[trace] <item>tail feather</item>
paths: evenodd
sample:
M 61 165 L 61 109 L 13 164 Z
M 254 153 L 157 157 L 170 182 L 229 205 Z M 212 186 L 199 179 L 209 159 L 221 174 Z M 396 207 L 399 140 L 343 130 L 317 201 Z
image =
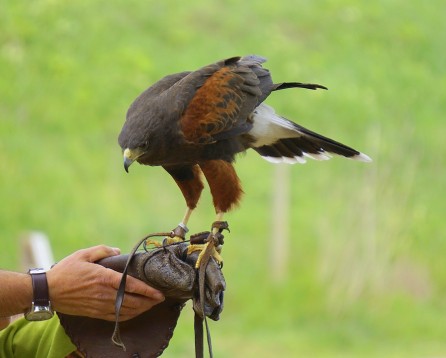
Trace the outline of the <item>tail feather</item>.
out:
M 371 159 L 366 155 L 352 148 L 332 140 L 328 138 L 322 139 L 319 137 L 302 136 L 302 137 L 278 139 L 275 143 L 254 148 L 263 158 L 273 162 L 300 163 L 306 163 L 305 157 L 317 160 L 329 160 L 332 155 L 339 155 L 347 158 L 365 162 L 371 161 Z
M 253 127 L 249 133 L 253 138 L 253 149 L 257 151 L 264 159 L 276 163 L 280 162 L 291 163 L 305 163 L 307 158 L 311 158 L 317 160 L 326 160 L 330 159 L 332 155 L 339 155 L 351 159 L 367 162 L 372 161 L 368 156 L 346 145 L 307 129 L 297 124 L 277 115 L 272 108 L 262 103 L 253 113 Z

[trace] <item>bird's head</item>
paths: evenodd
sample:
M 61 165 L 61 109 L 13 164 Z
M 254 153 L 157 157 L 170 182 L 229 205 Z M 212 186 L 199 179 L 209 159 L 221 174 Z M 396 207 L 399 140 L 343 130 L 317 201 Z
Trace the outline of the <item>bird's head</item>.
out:
M 123 150 L 124 168 L 127 173 L 128 173 L 128 169 L 132 163 L 144 154 L 144 150 L 142 148 L 138 147 L 133 149 L 127 148 Z

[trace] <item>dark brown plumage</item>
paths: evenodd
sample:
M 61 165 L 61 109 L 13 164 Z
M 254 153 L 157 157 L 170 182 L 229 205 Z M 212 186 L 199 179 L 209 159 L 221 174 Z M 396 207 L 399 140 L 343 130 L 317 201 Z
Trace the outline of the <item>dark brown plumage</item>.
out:
M 123 151 L 125 170 L 135 160 L 141 164 L 162 167 L 171 175 L 181 190 L 188 208 L 182 223 L 186 224 L 191 212 L 196 206 L 203 188 L 201 172 L 209 184 L 216 212 L 220 216 L 238 203 L 242 194 L 242 187 L 232 164 L 236 154 L 252 148 L 270 162 L 303 163 L 306 157 L 322 160 L 327 159 L 333 154 L 364 161 L 371 161 L 367 156 L 349 147 L 304 128 L 276 114 L 274 110 L 262 102 L 273 92 L 289 88 L 327 89 L 320 85 L 295 82 L 273 83 L 269 71 L 261 66 L 266 60 L 258 56 L 228 58 L 193 72 L 184 72 L 166 76 L 143 92 L 129 108 L 126 121 L 119 136 L 119 143 Z

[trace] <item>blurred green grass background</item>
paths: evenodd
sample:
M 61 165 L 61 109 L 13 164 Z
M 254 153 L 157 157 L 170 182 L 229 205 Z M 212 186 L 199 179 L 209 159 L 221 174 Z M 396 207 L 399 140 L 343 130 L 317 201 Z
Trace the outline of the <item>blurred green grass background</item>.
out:
M 300 1 L 123 1 L 0 0 L 0 30 L 0 268 L 19 269 L 19 235 L 28 230 L 39 230 L 48 234 L 57 260 L 78 249 L 103 243 L 128 251 L 143 234 L 172 229 L 184 212 L 183 198 L 172 180 L 161 169 L 134 166 L 129 176 L 124 172 L 117 138 L 129 104 L 141 91 L 166 74 L 194 69 L 226 57 L 255 53 L 269 58 L 267 65 L 276 81 L 316 82 L 327 86 L 330 91 L 289 90 L 274 94 L 267 100 L 279 113 L 307 127 L 359 149 L 374 158 L 373 164 L 364 164 L 336 158 L 326 163 L 311 162 L 287 168 L 291 183 L 289 265 L 281 281 L 272 280 L 269 254 L 275 238 L 271 228 L 271 201 L 274 194 L 274 167 L 252 152 L 240 158 L 236 165 L 246 192 L 241 208 L 226 216 L 231 226 L 224 249 L 227 290 L 225 308 L 220 322 L 211 324 L 215 357 L 415 357 L 446 356 L 446 263 L 444 177 L 445 166 L 443 117 L 446 110 L 446 47 L 444 43 L 446 2 L 394 0 L 366 2 L 348 0 Z M 186 308 L 165 357 L 188 357 L 193 355 L 192 309 Z M 189 225 L 192 232 L 207 230 L 214 217 L 207 191 Z

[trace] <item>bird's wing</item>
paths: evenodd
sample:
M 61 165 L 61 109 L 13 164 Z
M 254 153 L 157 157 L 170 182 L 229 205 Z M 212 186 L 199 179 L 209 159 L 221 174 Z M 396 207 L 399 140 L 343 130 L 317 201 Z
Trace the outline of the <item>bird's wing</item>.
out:
M 239 58 L 233 58 L 228 60 L 220 62 L 220 66 L 210 75 L 204 71 L 200 75 L 200 70 L 191 75 L 191 79 L 198 76 L 199 82 L 205 76 L 205 80 L 196 91 L 184 111 L 180 119 L 180 127 L 187 141 L 198 144 L 208 144 L 216 141 L 233 137 L 246 132 L 250 129 L 251 125 L 248 121 L 249 115 L 255 107 L 262 93 L 259 87 L 260 81 L 252 69 Z

